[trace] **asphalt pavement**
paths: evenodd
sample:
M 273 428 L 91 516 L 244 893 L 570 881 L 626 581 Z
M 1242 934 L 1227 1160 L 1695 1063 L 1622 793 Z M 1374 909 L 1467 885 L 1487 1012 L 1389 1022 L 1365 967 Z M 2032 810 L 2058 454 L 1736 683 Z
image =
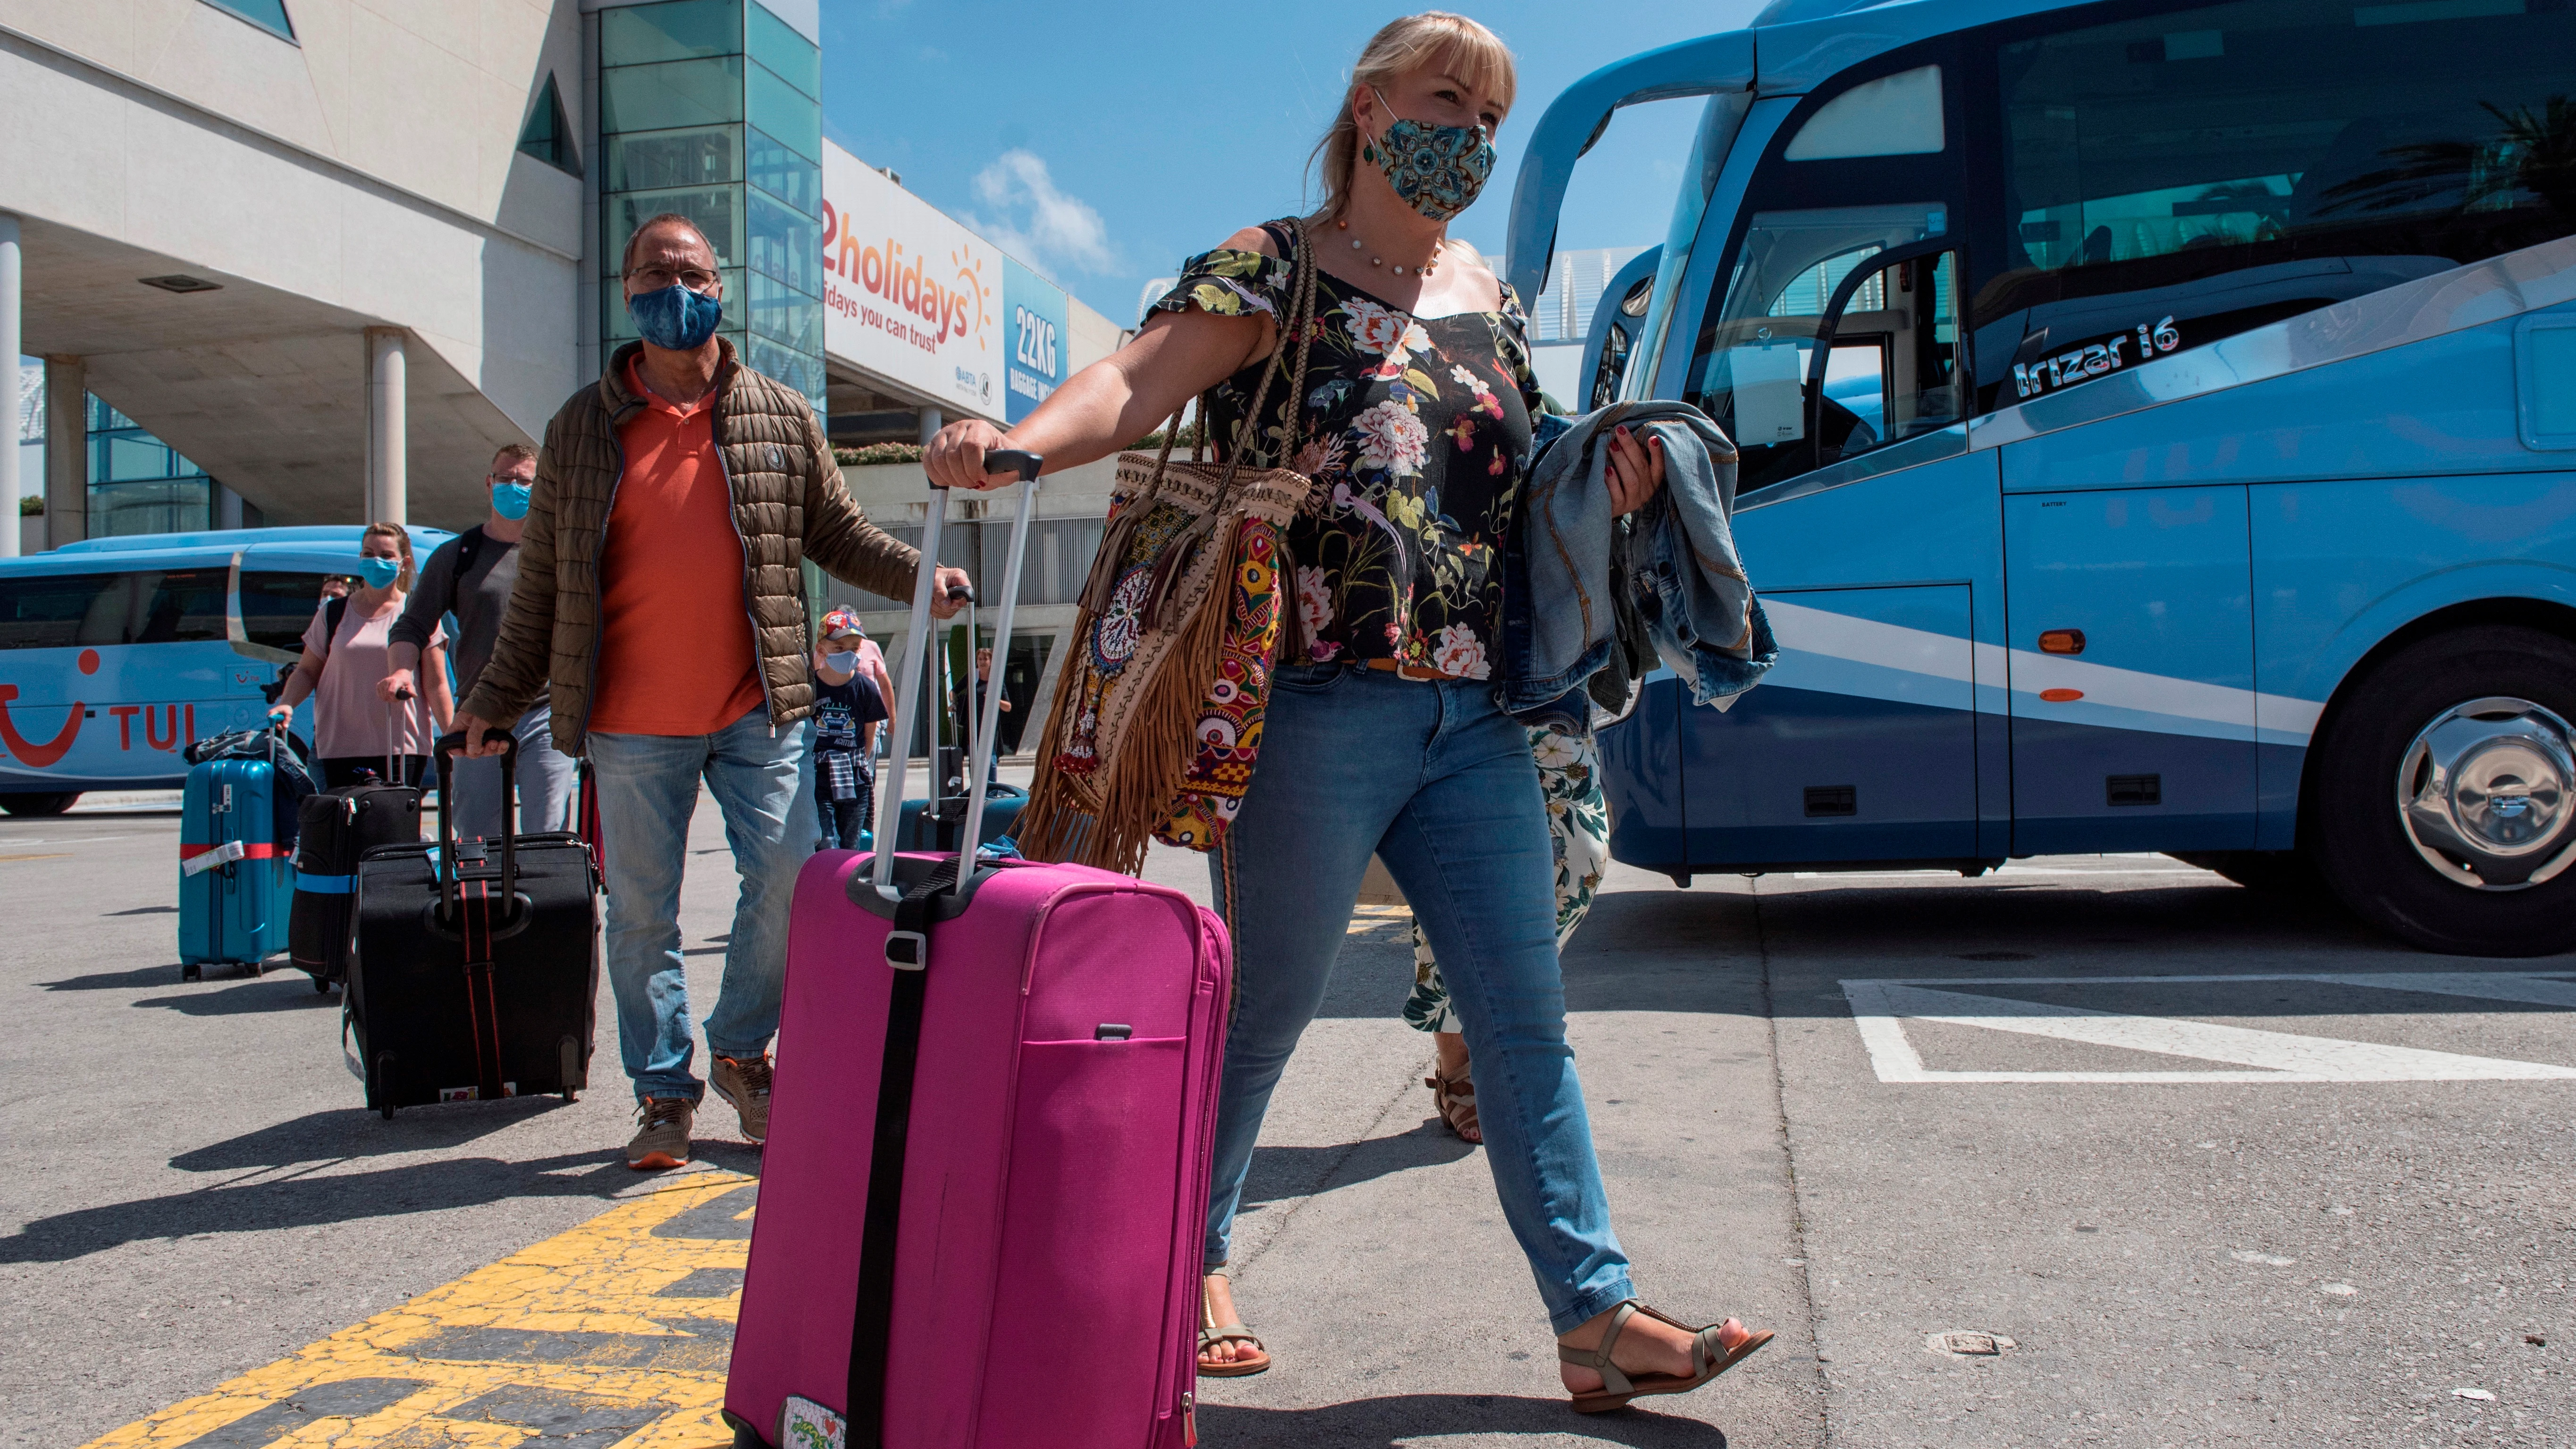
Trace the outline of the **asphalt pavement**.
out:
M 2575 1445 L 2576 958 L 2509 963 L 2423 956 L 2373 936 L 2333 909 L 2248 891 L 2158 856 L 2032 860 L 1974 882 L 1935 873 L 1669 881 L 1616 869 L 1565 959 L 1573 1035 L 1617 1226 L 1651 1302 L 1694 1323 L 1736 1314 L 1779 1338 L 1709 1389 L 1593 1419 L 1566 1410 L 1534 1288 L 1497 1210 L 1483 1158 L 1440 1128 L 1422 1083 L 1431 1045 L 1396 1017 L 1412 968 L 1400 910 L 1356 918 L 1331 994 L 1273 1102 L 1238 1235 L 1238 1302 L 1278 1360 L 1267 1375 L 1201 1384 L 1203 1442 L 1262 1446 Z M 0 1040 L 0 1445 L 321 1443 L 282 1409 L 204 1434 L 121 1429 L 408 1305 L 491 1299 L 460 1288 L 692 1193 L 728 1224 L 757 1160 L 719 1104 L 701 1115 L 699 1161 L 686 1179 L 629 1173 L 618 1158 L 631 1113 L 604 1008 L 594 1089 L 573 1105 L 545 1099 L 367 1114 L 340 1049 L 338 1005 L 290 969 L 181 984 L 175 959 L 175 813 L 127 807 L 0 824 L 0 993 L 15 1027 Z M 711 999 L 731 906 L 731 863 L 712 804 L 701 802 L 682 916 L 700 1012 Z M 583 1445 L 717 1443 L 679 1417 L 635 1434 L 596 1413 Z M 505 1444 L 518 1432 L 481 1427 L 330 1442 Z M 1206 895 L 1202 861 L 1158 853 L 1148 873 Z

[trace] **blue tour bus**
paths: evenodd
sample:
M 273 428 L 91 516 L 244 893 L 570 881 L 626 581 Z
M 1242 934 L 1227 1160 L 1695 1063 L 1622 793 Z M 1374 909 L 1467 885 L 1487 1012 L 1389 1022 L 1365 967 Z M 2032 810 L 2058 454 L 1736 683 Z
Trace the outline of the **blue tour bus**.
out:
M 1538 122 L 1512 203 L 1508 276 L 1527 295 L 1544 275 L 1568 174 L 1620 104 L 1707 96 L 1668 236 L 1605 293 L 1586 352 L 1587 403 L 1680 397 L 1714 417 L 1740 445 L 1739 541 L 1783 648 L 1780 665 L 1728 712 L 1691 707 L 1668 675 L 1601 736 L 1616 858 L 1688 881 L 1694 872 L 1937 866 L 1973 873 L 2031 853 L 2157 850 L 2259 886 L 2323 879 L 2363 915 L 2425 949 L 2527 955 L 2576 947 L 2576 353 L 2576 7 L 2565 0 L 2109 0 L 1777 0 L 1750 27 L 1633 56 L 1569 88 Z
M 354 574 L 360 525 L 337 525 L 128 536 L 87 541 L 0 564 L 0 809 L 14 815 L 57 815 L 89 790 L 177 788 L 187 775 L 182 751 L 191 740 L 263 723 L 280 667 L 295 662 L 326 577 Z M 412 527 L 414 555 L 421 560 L 450 534 Z M 295 728 L 310 739 L 310 704 L 299 707 Z

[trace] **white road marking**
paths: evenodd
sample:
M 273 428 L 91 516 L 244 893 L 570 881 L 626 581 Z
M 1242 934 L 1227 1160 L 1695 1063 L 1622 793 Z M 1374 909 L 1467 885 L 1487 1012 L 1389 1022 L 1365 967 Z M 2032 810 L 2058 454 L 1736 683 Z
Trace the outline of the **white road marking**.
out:
M 1972 985 L 2160 984 L 2295 981 L 2552 1005 L 2576 1010 L 2576 983 L 2523 973 L 2425 972 L 2066 977 L 1845 979 L 1841 983 L 1878 1079 L 1887 1083 L 2294 1083 L 2487 1080 L 2576 1080 L 2576 1068 L 2229 1026 L 2206 1022 L 2072 1008 L 1945 989 Z M 2136 1051 L 2230 1063 L 2249 1070 L 2101 1071 L 1937 1071 L 1925 1068 L 1900 1024 L 1907 1017 Z

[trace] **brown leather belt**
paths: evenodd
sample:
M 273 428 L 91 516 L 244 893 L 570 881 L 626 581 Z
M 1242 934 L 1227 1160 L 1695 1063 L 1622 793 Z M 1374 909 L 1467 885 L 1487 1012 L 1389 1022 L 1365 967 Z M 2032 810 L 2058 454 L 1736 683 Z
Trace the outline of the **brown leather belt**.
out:
M 1403 679 L 1430 682 L 1449 681 L 1450 677 L 1431 667 L 1406 663 L 1398 660 L 1385 658 L 1373 658 L 1363 661 L 1369 669 L 1392 673 Z

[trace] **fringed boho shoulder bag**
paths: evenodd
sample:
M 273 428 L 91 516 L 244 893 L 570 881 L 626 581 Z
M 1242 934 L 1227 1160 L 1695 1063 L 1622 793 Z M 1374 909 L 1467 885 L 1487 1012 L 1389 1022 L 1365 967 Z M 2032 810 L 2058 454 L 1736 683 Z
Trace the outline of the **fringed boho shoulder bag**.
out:
M 1305 223 L 1295 224 L 1289 316 L 1279 319 L 1278 341 L 1222 464 L 1203 458 L 1209 411 L 1201 398 L 1199 437 L 1187 462 L 1170 458 L 1182 415 L 1176 411 L 1158 452 L 1119 455 L 1107 530 L 1082 594 L 1072 653 L 1062 667 L 1029 801 L 1020 817 L 1017 840 L 1030 859 L 1068 860 L 1129 874 L 1140 870 L 1150 838 L 1199 850 L 1213 849 L 1231 823 L 1254 770 L 1284 617 L 1285 526 L 1308 503 L 1312 481 L 1286 467 L 1247 469 L 1265 402 L 1282 373 L 1291 392 L 1287 433 L 1270 457 L 1293 458 L 1302 432 L 1306 372 L 1315 315 L 1316 270 Z

